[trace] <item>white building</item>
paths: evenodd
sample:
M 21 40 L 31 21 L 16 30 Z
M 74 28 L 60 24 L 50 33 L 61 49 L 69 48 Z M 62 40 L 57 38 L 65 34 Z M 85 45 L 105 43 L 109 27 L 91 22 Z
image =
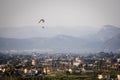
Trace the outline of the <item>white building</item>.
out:
M 33 59 L 31 64 L 34 66 L 36 63 L 34 59 Z

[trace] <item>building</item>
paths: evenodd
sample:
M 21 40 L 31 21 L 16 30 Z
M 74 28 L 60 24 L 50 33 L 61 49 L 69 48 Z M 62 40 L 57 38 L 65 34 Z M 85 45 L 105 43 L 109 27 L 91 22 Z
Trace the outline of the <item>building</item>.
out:
M 34 59 L 33 59 L 31 64 L 34 66 L 36 63 Z

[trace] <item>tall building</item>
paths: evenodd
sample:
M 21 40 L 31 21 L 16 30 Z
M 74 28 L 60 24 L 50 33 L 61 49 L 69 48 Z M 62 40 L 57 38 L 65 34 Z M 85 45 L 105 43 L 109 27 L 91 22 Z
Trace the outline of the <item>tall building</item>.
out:
M 33 58 L 32 62 L 33 67 L 36 63 L 34 59 Z

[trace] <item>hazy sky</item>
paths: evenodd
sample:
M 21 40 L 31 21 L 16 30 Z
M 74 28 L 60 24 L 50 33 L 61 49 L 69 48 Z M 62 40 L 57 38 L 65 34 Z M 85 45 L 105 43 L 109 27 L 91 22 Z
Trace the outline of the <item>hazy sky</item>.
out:
M 45 19 L 46 23 L 44 25 L 57 27 L 62 26 L 82 26 L 82 25 L 87 26 L 95 26 L 97 27 L 102 25 L 109 24 L 120 26 L 120 0 L 0 0 L 0 27 L 8 26 L 13 26 L 17 27 L 22 26 L 27 26 L 31 25 L 32 26 L 36 26 L 40 24 L 37 24 L 37 21 L 41 18 Z

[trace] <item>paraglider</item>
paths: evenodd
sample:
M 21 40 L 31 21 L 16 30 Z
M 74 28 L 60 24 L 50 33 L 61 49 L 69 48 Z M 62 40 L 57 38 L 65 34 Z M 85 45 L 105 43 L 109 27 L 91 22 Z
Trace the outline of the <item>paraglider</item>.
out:
M 43 24 L 45 21 L 44 19 L 41 19 L 37 22 L 41 24 L 43 29 L 45 28 Z

